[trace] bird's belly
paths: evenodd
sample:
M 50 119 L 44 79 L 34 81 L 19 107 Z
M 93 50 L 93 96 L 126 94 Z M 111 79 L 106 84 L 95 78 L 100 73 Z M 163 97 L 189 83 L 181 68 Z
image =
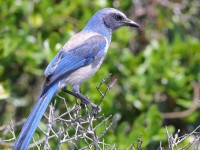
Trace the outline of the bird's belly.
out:
M 104 59 L 104 57 L 100 58 L 102 59 L 98 59 L 94 61 L 90 64 L 86 66 L 80 68 L 66 76 L 64 80 L 64 84 L 67 85 L 72 85 L 79 84 L 87 80 L 93 76 L 97 71 L 100 67 Z

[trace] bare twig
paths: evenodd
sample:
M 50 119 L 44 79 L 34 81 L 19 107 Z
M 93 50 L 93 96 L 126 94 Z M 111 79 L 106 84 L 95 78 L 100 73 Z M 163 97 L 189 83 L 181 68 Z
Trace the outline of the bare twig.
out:
M 168 137 L 168 145 L 170 150 L 173 150 L 175 146 L 178 150 L 185 150 L 189 149 L 193 144 L 194 146 L 194 143 L 199 141 L 199 136 L 197 135 L 192 142 L 187 144 L 187 145 L 180 147 L 179 148 L 179 144 L 186 140 L 188 138 L 193 135 L 194 136 L 196 134 L 200 134 L 199 132 L 195 132 L 199 129 L 200 129 L 200 125 L 194 129 L 191 133 L 183 135 L 184 136 L 179 136 L 179 134 L 180 130 L 177 131 L 177 132 L 174 136 L 170 133 L 169 132 L 166 126 L 166 133 Z M 198 145 L 197 146 L 198 148 Z
M 109 90 L 113 87 L 117 80 L 118 79 L 115 79 L 109 83 L 105 91 L 104 92 L 104 93 L 100 90 L 101 86 L 109 79 L 110 79 L 112 74 L 110 73 L 107 78 L 103 79 L 100 83 L 96 88 L 101 96 L 101 98 L 98 105 L 96 106 L 99 106 L 104 98 L 107 94 Z

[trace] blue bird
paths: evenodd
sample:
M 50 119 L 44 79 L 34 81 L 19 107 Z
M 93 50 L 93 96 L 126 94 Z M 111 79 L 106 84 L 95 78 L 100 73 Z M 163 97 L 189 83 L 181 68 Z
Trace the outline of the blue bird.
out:
M 40 96 L 28 118 L 22 129 L 13 149 L 14 150 L 26 150 L 39 123 L 49 103 L 54 95 L 69 85 L 72 85 L 73 94 L 76 95 L 77 93 L 79 97 L 88 104 L 89 103 L 95 107 L 95 105 L 82 96 L 80 92 L 80 84 L 85 81 L 92 77 L 100 67 L 106 55 L 109 45 L 110 45 L 112 32 L 119 28 L 123 26 L 140 27 L 137 23 L 127 18 L 125 14 L 113 8 L 104 8 L 95 13 L 85 26 L 84 29 L 75 35 L 69 40 L 52 60 L 47 67 L 44 73 L 46 79 L 43 90 Z

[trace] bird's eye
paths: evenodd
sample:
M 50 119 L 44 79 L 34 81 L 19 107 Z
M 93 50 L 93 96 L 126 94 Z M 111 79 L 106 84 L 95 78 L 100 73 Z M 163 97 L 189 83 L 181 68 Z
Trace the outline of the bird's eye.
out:
M 116 16 L 115 14 L 115 19 L 118 21 L 120 21 L 124 18 L 122 16 L 117 14 Z

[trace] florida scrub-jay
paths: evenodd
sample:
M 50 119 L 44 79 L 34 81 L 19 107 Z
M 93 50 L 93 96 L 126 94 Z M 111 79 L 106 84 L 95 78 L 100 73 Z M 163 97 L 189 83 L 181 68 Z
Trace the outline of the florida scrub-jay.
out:
M 83 82 L 87 80 L 94 75 L 101 65 L 106 55 L 109 45 L 110 45 L 112 32 L 119 28 L 123 26 L 140 27 L 137 23 L 127 18 L 125 14 L 113 8 L 104 8 L 95 13 L 85 26 L 83 30 L 75 35 L 69 40 L 52 60 L 47 67 L 44 73 L 46 79 L 43 90 L 40 96 L 28 118 L 22 129 L 20 134 L 14 146 L 14 150 L 23 150 L 27 149 L 31 139 L 49 103 L 55 94 L 67 86 L 72 84 L 72 89 L 74 93 L 79 93 L 80 85 Z

